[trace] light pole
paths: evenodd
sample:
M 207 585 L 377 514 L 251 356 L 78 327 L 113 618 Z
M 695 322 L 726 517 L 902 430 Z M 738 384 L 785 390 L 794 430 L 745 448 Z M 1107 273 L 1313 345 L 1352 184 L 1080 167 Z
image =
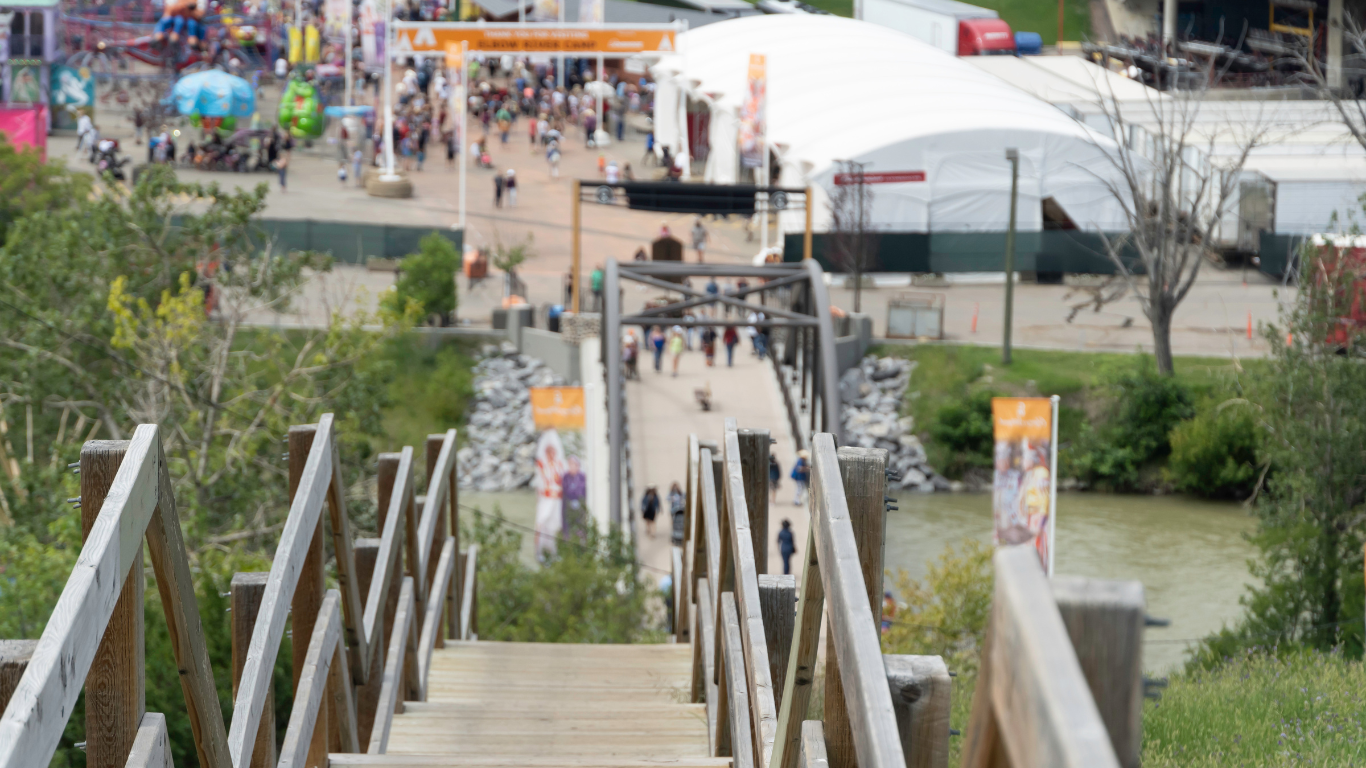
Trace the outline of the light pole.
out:
M 1004 262 L 1005 272 L 1005 306 L 1003 352 L 1003 364 L 1009 365 L 1012 361 L 1011 344 L 1013 309 L 1013 282 L 1015 267 L 1015 246 L 1017 195 L 1018 191 L 1019 159 L 1018 150 L 1012 147 L 1006 149 L 1006 158 L 1011 164 L 1011 192 L 1008 229 L 1007 230 Z

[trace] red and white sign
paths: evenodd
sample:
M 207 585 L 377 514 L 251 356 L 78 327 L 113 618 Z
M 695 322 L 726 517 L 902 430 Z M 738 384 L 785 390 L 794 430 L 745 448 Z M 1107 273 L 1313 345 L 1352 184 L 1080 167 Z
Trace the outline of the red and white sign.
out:
M 926 182 L 926 173 L 922 171 L 894 171 L 892 172 L 864 172 L 863 179 L 865 184 L 881 184 L 919 182 Z M 835 175 L 834 182 L 837 187 L 856 184 L 856 178 L 854 174 L 841 173 Z

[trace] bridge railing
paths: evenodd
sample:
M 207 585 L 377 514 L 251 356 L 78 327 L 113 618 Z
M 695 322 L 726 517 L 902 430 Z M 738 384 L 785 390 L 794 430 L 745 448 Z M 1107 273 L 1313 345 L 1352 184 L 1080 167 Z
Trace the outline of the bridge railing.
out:
M 799 766 L 945 768 L 949 757 L 951 680 L 942 657 L 883 655 L 880 644 L 884 524 L 888 501 L 885 451 L 836 446 L 832 434 L 818 433 L 812 439 L 810 522 L 799 578 L 766 575 L 768 432 L 740 429 L 728 418 L 720 442 L 689 438 L 685 542 L 673 552 L 675 637 L 693 645 L 692 701 L 705 702 L 711 755 L 732 757 L 735 767 L 792 768 Z M 1045 577 L 1032 547 L 1006 548 L 997 551 L 994 608 L 964 747 L 964 767 L 1136 766 L 1141 690 L 1139 639 L 1143 623 L 1143 588 L 1138 583 Z M 806 720 L 818 666 L 817 651 L 823 618 L 826 628 L 823 720 Z
M 442 646 L 446 636 L 474 639 L 476 548 L 459 552 L 455 475 L 455 430 L 427 437 L 427 496 L 415 496 L 412 448 L 380 457 L 379 539 L 352 541 L 333 416 L 325 414 L 317 424 L 289 430 L 290 509 L 269 573 L 237 573 L 232 581 L 233 718 L 224 725 L 158 425 L 140 425 L 130 441 L 91 441 L 82 448 L 82 505 L 88 533 L 77 563 L 40 639 L 33 645 L 0 644 L 17 657 L 0 661 L 9 677 L 23 669 L 12 693 L 0 686 L 0 768 L 46 765 L 54 753 L 78 695 L 86 689 L 86 753 L 88 765 L 170 765 L 164 716 L 143 711 L 142 549 L 144 537 L 166 614 L 200 764 L 212 768 L 276 766 L 271 681 L 287 619 L 294 629 L 295 694 L 278 766 L 326 764 L 328 751 L 385 753 L 392 718 L 406 700 L 423 700 L 432 648 Z M 325 589 L 325 528 L 330 531 L 338 588 Z

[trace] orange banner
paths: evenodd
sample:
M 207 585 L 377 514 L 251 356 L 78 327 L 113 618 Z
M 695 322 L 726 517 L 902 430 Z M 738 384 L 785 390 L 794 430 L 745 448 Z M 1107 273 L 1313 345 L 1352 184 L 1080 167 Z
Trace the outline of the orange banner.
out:
M 533 387 L 529 389 L 530 401 L 535 429 L 540 430 L 552 429 L 579 430 L 585 429 L 585 413 L 583 387 L 562 386 L 564 387 Z
M 445 26 L 435 23 L 407 26 L 398 21 L 395 33 L 395 51 L 399 53 L 443 53 L 465 41 L 470 52 L 549 53 L 601 54 L 609 56 L 627 56 L 640 53 L 671 52 L 677 51 L 675 30 L 656 28 L 618 28 L 594 29 L 553 26 L 512 25 L 508 26 L 478 25 Z
M 1047 440 L 1051 438 L 1051 422 L 1052 406 L 1049 398 L 992 398 L 994 433 L 996 440 Z

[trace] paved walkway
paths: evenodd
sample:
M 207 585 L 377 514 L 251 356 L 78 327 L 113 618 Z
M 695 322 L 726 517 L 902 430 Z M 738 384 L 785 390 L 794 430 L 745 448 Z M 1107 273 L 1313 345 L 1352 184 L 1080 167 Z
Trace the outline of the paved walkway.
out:
M 720 348 L 716 368 L 707 368 L 700 347 L 683 355 L 676 378 L 671 375 L 666 354 L 662 373 L 655 373 L 650 356 L 641 360 L 641 380 L 626 383 L 637 507 L 646 487 L 655 484 L 660 494 L 663 508 L 653 537 L 648 536 L 637 513 L 637 537 L 640 560 L 668 572 L 671 567 L 670 528 L 667 511 L 667 494 L 674 481 L 685 487 L 688 435 L 722 442 L 724 418 L 735 417 L 742 428 L 768 429 L 777 442 L 771 446 L 784 472 L 776 503 L 770 504 L 768 574 L 783 573 L 775 539 L 784 518 L 791 519 L 798 553 L 804 546 L 808 527 L 807 508 L 794 506 L 792 482 L 788 476 L 795 458 L 795 447 L 770 363 L 753 357 L 747 341 L 737 346 L 734 367 L 725 367 L 724 347 Z M 694 390 L 710 384 L 712 392 L 712 411 L 702 412 L 694 397 Z M 799 573 L 799 557 L 793 558 L 794 573 Z

